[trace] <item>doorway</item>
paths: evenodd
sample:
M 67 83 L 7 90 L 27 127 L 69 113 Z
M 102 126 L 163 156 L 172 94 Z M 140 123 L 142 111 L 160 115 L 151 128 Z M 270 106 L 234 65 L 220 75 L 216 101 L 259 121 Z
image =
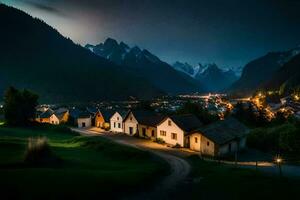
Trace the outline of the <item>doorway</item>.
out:
M 133 135 L 133 127 L 129 127 L 129 134 L 132 135 Z

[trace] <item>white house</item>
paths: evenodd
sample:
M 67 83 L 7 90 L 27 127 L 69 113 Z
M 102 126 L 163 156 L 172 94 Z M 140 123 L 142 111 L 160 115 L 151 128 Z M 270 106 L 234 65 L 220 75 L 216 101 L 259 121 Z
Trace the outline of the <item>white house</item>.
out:
M 138 122 L 134 115 L 132 111 L 129 111 L 125 117 L 123 121 L 124 129 L 123 128 L 124 132 L 125 133 L 129 135 L 132 136 L 136 134 L 138 130 Z
M 188 147 L 189 145 L 189 141 L 185 136 L 191 132 L 196 130 L 202 127 L 203 126 L 201 122 L 196 116 L 188 114 L 189 115 L 180 115 L 167 117 L 163 120 L 162 120 L 160 124 L 157 125 L 157 138 L 163 139 L 162 140 L 166 143 L 172 145 L 178 145 L 181 147 Z
M 49 120 L 50 124 L 55 124 L 56 125 L 60 124 L 60 120 L 58 118 L 55 114 L 53 114 L 51 115 Z
M 235 119 L 233 118 L 228 118 L 227 120 L 221 121 L 216 122 L 209 125 L 193 132 L 188 135 L 189 141 L 190 149 L 195 151 L 199 151 L 201 155 L 218 156 L 222 156 L 233 153 L 242 149 L 246 148 L 246 136 L 249 130 L 245 126 Z
M 125 117 L 123 121 L 124 127 L 124 132 L 128 134 L 128 135 L 132 135 L 139 134 L 137 135 L 144 138 L 148 138 L 155 139 L 157 135 L 157 124 L 161 122 L 162 121 L 164 117 L 163 116 L 151 111 L 140 110 L 136 110 L 134 111 L 130 111 Z
M 79 128 L 91 127 L 92 123 L 92 118 L 90 114 L 86 112 L 82 112 L 84 113 L 80 113 L 77 119 L 77 123 Z
M 126 112 L 124 111 L 117 111 L 111 116 L 110 121 L 110 130 L 114 132 L 124 132 L 123 125 L 123 120 L 126 116 Z

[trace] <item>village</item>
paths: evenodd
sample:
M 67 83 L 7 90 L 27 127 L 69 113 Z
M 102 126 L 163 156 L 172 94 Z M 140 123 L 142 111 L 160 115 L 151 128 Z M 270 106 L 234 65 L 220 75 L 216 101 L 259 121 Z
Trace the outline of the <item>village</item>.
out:
M 281 113 L 287 118 L 293 115 L 297 118 L 299 118 L 300 109 L 299 105 L 292 96 L 283 98 L 277 103 L 267 102 L 265 93 L 256 93 L 258 94 L 250 98 L 238 99 L 228 99 L 225 94 L 191 95 L 181 95 L 175 98 L 162 98 L 154 100 L 150 104 L 153 110 L 138 109 L 139 101 L 134 101 L 107 103 L 101 103 L 81 109 L 73 107 L 69 109 L 64 107 L 53 109 L 48 105 L 41 105 L 37 108 L 36 121 L 40 123 L 47 123 L 55 125 L 66 124 L 84 129 L 96 128 L 99 134 L 104 132 L 115 133 L 122 133 L 128 136 L 133 136 L 150 140 L 154 142 L 165 144 L 171 147 L 182 148 L 197 152 L 201 155 L 215 157 L 223 157 L 231 155 L 246 148 L 246 142 L 249 129 L 243 123 L 231 116 L 225 117 L 229 113 L 233 113 L 237 112 L 235 106 L 239 103 L 247 109 L 252 106 L 254 114 L 264 110 L 267 120 L 272 121 L 277 113 Z M 192 114 L 166 114 L 165 110 L 170 111 L 174 111 L 184 104 L 187 100 L 200 105 L 208 110 L 210 114 L 218 116 L 219 120 L 209 124 L 204 123 Z
M 114 110 L 100 109 L 89 107 L 83 110 L 72 108 L 73 109 L 60 108 L 53 110 L 50 108 L 41 106 L 37 111 L 36 121 L 42 123 L 47 123 L 55 125 L 71 122 L 71 126 L 76 126 L 83 129 L 96 128 L 100 132 L 123 133 L 129 136 L 134 136 L 151 140 L 154 142 L 163 143 L 172 147 L 185 148 L 197 152 L 203 156 L 220 157 L 229 155 L 242 150 L 246 147 L 246 136 L 249 131 L 246 126 L 234 118 L 230 117 L 226 119 L 223 118 L 221 112 L 219 114 L 221 120 L 205 126 L 194 114 L 170 115 L 163 114 L 153 111 L 136 109 L 122 110 Z M 217 97 L 212 95 L 210 98 L 203 101 L 208 106 L 213 107 L 208 103 Z M 226 109 L 229 105 L 224 103 Z

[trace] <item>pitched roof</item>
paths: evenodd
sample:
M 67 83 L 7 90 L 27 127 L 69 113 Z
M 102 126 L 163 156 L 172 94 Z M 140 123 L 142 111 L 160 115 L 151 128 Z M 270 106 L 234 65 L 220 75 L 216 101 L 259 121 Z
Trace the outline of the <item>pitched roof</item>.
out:
M 110 119 L 115 113 L 115 111 L 111 110 L 101 110 L 101 113 L 105 121 L 106 122 L 110 121 Z
M 178 115 L 170 116 L 170 117 L 174 123 L 187 133 L 191 132 L 192 131 L 196 130 L 202 127 L 203 125 L 203 124 L 195 115 L 191 114 L 187 114 L 183 115 Z
M 90 113 L 86 111 L 83 111 L 79 113 L 78 118 L 90 118 L 91 116 L 91 114 Z
M 61 121 L 62 120 L 66 112 L 59 113 L 55 112 L 56 113 L 52 113 Z
M 152 111 L 142 110 L 136 110 L 132 111 L 129 111 L 124 119 L 125 120 L 129 115 L 132 112 L 134 116 L 138 122 L 140 124 L 148 126 L 153 126 L 153 127 L 159 124 L 165 117 L 166 116 L 164 116 Z
M 118 110 L 114 112 L 118 112 L 124 120 L 125 116 L 126 117 L 129 112 L 130 111 L 122 110 Z
M 228 119 L 221 121 L 216 122 L 209 125 L 201 129 L 199 129 L 199 132 L 209 139 L 218 144 L 224 144 L 233 140 L 237 138 L 241 138 L 245 136 L 248 132 L 248 128 L 243 124 L 236 119 L 234 118 L 228 118 Z
M 55 112 L 53 110 L 49 108 L 50 109 L 48 109 L 44 112 L 41 114 L 40 113 L 40 118 L 50 118 L 50 116 Z

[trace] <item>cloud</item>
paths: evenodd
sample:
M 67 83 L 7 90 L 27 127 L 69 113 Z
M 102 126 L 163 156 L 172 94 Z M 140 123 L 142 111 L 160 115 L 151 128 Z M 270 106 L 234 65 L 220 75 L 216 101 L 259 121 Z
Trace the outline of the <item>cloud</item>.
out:
M 23 0 L 21 1 L 28 5 L 35 8 L 43 11 L 46 12 L 56 15 L 65 16 L 65 12 L 64 14 L 62 11 L 51 5 L 51 1 L 45 0 Z

